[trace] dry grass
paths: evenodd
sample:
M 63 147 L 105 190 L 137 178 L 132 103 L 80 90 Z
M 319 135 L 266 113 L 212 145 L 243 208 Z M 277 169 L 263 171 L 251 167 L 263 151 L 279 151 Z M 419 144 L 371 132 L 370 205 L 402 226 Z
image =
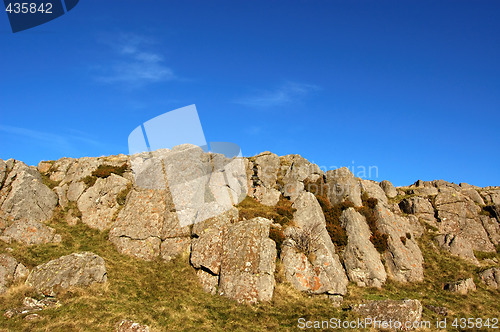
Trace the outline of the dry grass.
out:
M 271 302 L 252 306 L 238 304 L 234 301 L 205 293 L 198 283 L 194 270 L 189 264 L 187 256 L 167 263 L 159 260 L 147 262 L 119 254 L 107 239 L 107 233 L 91 229 L 80 223 L 75 226 L 69 226 L 61 221 L 65 213 L 61 213 L 50 223 L 63 237 L 62 243 L 32 246 L 28 248 L 14 243 L 8 245 L 0 241 L 0 253 L 10 246 L 13 250 L 12 254 L 30 268 L 66 254 L 78 251 L 91 251 L 105 258 L 108 274 L 108 283 L 83 289 L 70 289 L 59 295 L 61 306 L 40 312 L 41 321 L 25 321 L 22 316 L 8 320 L 0 314 L 0 331 L 111 331 L 117 322 L 125 318 L 149 325 L 153 331 L 168 331 L 172 330 L 189 331 L 213 330 L 252 331 L 268 330 L 272 331 L 297 330 L 297 319 L 303 317 L 309 320 L 328 320 L 333 317 L 345 320 L 357 318 L 349 309 L 349 305 L 372 299 L 401 299 L 408 298 L 419 299 L 424 304 L 448 307 L 449 317 L 496 317 L 500 311 L 499 291 L 490 290 L 483 286 L 476 277 L 478 268 L 443 252 L 434 251 L 427 234 L 421 239 L 421 246 L 425 259 L 425 279 L 422 283 L 402 284 L 390 281 L 382 290 L 349 286 L 348 295 L 341 308 L 334 308 L 327 299 L 310 296 L 295 290 L 285 282 L 282 267 L 278 263 L 275 295 Z M 0 297 L 0 313 L 9 308 L 20 306 L 25 296 L 38 296 L 33 290 L 19 284 Z M 479 290 L 466 296 L 455 294 L 442 290 L 443 283 L 472 276 Z M 424 308 L 424 319 L 435 322 L 438 315 Z

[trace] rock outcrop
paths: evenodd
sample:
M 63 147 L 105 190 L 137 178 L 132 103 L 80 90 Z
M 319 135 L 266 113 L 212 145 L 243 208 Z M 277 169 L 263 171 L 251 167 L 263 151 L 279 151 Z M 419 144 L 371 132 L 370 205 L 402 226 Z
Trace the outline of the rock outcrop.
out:
M 387 275 L 381 260 L 380 255 L 370 240 L 371 232 L 365 218 L 360 213 L 356 212 L 353 208 L 349 208 L 342 213 L 341 221 L 346 230 L 348 238 L 348 242 L 343 254 L 345 267 L 350 280 L 354 282 L 361 287 L 374 287 L 381 288 L 386 281 Z
M 99 256 L 90 252 L 83 252 L 67 255 L 38 266 L 33 269 L 26 280 L 26 284 L 41 293 L 47 296 L 54 296 L 60 291 L 69 287 L 74 286 L 79 287 L 88 286 L 94 283 L 103 283 L 107 281 L 107 273 L 104 260 Z
M 326 172 L 326 183 L 328 190 L 328 197 L 331 203 L 331 204 L 335 204 L 340 203 L 344 201 L 348 201 L 352 202 L 356 206 L 362 206 L 361 194 L 361 190 L 360 181 L 350 172 L 348 168 L 344 167 L 342 168 Z
M 451 283 L 446 284 L 444 285 L 444 289 L 451 292 L 455 292 L 460 294 L 465 295 L 470 292 L 476 290 L 476 286 L 472 278 L 468 278 L 468 279 L 461 280 Z
M 24 278 L 28 275 L 29 271 L 22 263 L 18 262 L 15 258 L 8 254 L 0 254 L 0 294 L 4 293 L 11 284 L 16 281 L 20 279 Z
M 372 322 L 379 321 L 379 326 L 372 325 L 367 327 L 372 327 L 378 330 L 385 328 L 390 328 L 380 325 L 383 322 L 392 322 L 392 326 L 391 330 L 398 329 L 409 330 L 418 328 L 422 315 L 422 304 L 417 300 L 408 299 L 399 301 L 395 300 L 390 300 L 372 301 L 368 303 L 358 305 L 353 307 L 354 312 L 364 317 L 371 319 Z
M 220 269 L 219 294 L 236 300 L 239 302 L 252 303 L 271 300 L 274 292 L 275 280 L 274 276 L 276 259 L 276 250 L 275 243 L 269 237 L 270 220 L 258 217 L 253 219 L 239 222 L 229 227 L 223 246 L 222 260 Z
M 420 249 L 417 243 L 408 219 L 402 216 L 397 215 L 392 212 L 385 206 L 379 202 L 375 209 L 375 213 L 377 220 L 377 228 L 382 233 L 388 234 L 388 249 L 384 254 L 388 275 L 398 281 L 403 282 L 409 282 L 422 281 L 424 276 L 423 273 L 423 257 Z
M 500 268 L 496 267 L 492 268 L 490 268 L 480 273 L 479 272 L 479 277 L 483 283 L 484 282 L 488 287 L 490 287 L 494 289 L 500 289 Z
M 281 256 L 286 278 L 293 286 L 300 290 L 316 294 L 324 293 L 342 295 L 346 293 L 348 280 L 331 239 L 327 233 L 325 218 L 319 204 L 313 194 L 304 191 L 296 200 L 292 206 L 297 210 L 294 214 L 294 222 L 296 226 L 288 228 L 285 232 L 287 238 L 283 244 Z
M 250 161 L 248 166 L 250 170 L 251 178 L 251 186 L 249 189 L 249 196 L 256 198 L 260 202 L 265 205 L 272 206 L 277 203 L 281 194 L 276 185 L 276 182 L 278 178 L 278 172 L 280 168 L 280 160 L 278 156 L 269 152 L 264 152 L 255 157 L 254 161 Z

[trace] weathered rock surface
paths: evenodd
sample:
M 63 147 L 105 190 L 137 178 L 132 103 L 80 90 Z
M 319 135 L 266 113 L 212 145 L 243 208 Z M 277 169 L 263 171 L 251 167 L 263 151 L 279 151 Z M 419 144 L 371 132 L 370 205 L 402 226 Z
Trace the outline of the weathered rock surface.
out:
M 30 221 L 43 221 L 51 218 L 58 201 L 57 195 L 49 188 L 43 184 L 42 179 L 36 168 L 30 167 L 19 161 L 12 161 L 13 166 L 8 174 L 6 173 L 7 169 L 7 164 L 5 163 L 3 172 L 4 181 L 0 191 L 0 208 L 3 214 L 11 221 L 23 220 Z
M 167 194 L 166 190 L 141 189 L 143 190 L 132 190 L 129 195 L 127 203 L 119 213 L 115 223 L 110 231 L 109 236 L 110 241 L 115 244 L 119 252 L 147 260 L 151 260 L 160 255 L 160 249 L 165 217 L 167 210 Z
M 423 280 L 423 258 L 420 249 L 417 244 L 410 224 L 407 218 L 396 215 L 379 202 L 376 207 L 377 228 L 382 233 L 388 234 L 388 250 L 384 255 L 388 275 L 400 282 L 411 282 Z M 405 238 L 404 244 L 401 238 Z
M 98 229 L 102 231 L 109 229 L 114 221 L 114 218 L 120 207 L 116 200 L 117 196 L 122 190 L 126 190 L 127 186 L 130 182 L 129 180 L 115 174 L 112 174 L 105 178 L 98 178 L 95 184 L 80 196 L 77 202 L 78 208 L 82 214 L 82 222 L 88 225 L 89 227 Z
M 4 239 L 14 240 L 18 242 L 22 243 L 26 245 L 31 245 L 42 244 L 52 242 L 61 242 L 61 236 L 56 233 L 55 229 L 45 225 L 40 222 L 34 221 L 27 221 L 21 220 L 15 222 L 11 225 L 5 229 L 2 235 Z
M 356 212 L 353 208 L 349 208 L 342 213 L 341 220 L 343 226 L 346 230 L 348 238 L 348 242 L 343 254 L 345 267 L 350 280 L 354 282 L 361 287 L 375 287 L 380 288 L 385 283 L 387 276 L 386 272 L 382 263 L 380 255 L 370 240 L 371 232 L 365 218 L 360 213 Z
M 439 223 L 439 230 L 445 234 L 450 233 L 459 235 L 466 241 L 468 241 L 474 250 L 489 252 L 494 252 L 495 248 L 490 241 L 487 233 L 483 226 L 479 216 L 480 208 L 472 201 L 467 197 L 458 191 L 453 189 L 441 189 L 435 200 L 435 205 L 438 213 Z
M 253 162 L 249 163 L 249 167 L 251 167 L 251 171 L 252 187 L 249 188 L 249 195 L 255 198 L 264 205 L 273 206 L 277 203 L 281 194 L 279 190 L 276 189 L 277 174 L 280 167 L 280 160 L 278 156 L 269 152 L 263 152 L 257 156 Z
M 377 182 L 369 180 L 360 180 L 360 183 L 362 192 L 366 192 L 366 194 L 370 197 L 375 198 L 380 202 L 385 203 L 383 204 L 388 204 L 388 200 L 386 195 L 382 188 L 381 188 Z
M 229 227 L 227 235 L 223 245 L 223 252 L 220 272 L 219 287 L 219 294 L 236 300 L 239 302 L 252 303 L 271 300 L 274 291 L 275 281 L 274 277 L 276 258 L 276 247 L 274 242 L 269 237 L 269 232 L 271 221 L 267 219 L 258 217 L 253 219 L 238 222 Z
M 313 194 L 304 191 L 296 200 L 292 206 L 297 210 L 294 214 L 294 222 L 297 227 L 285 230 L 286 239 L 282 246 L 281 259 L 283 263 L 286 279 L 298 290 L 310 292 L 316 294 L 324 293 L 342 295 L 346 293 L 348 280 L 343 268 L 335 251 L 335 248 L 326 229 L 326 224 L 324 216 L 320 206 Z M 310 253 L 300 244 L 300 240 L 305 236 L 310 248 Z
M 436 221 L 434 215 L 434 209 L 431 203 L 427 198 L 417 197 L 407 198 L 402 200 L 399 204 L 401 211 L 408 214 L 413 214 L 419 218 L 432 225 L 436 227 Z
M 480 273 L 479 272 L 479 277 L 481 280 L 483 282 L 488 286 L 495 289 L 500 289 L 500 268 L 496 267 L 492 268 L 490 268 Z
M 339 169 L 328 171 L 326 173 L 326 183 L 328 192 L 327 195 L 331 203 L 331 204 L 335 204 L 340 203 L 347 200 L 352 202 L 356 206 L 362 206 L 361 193 L 361 189 L 359 180 L 352 174 L 348 168 L 344 167 Z
M 465 295 L 470 292 L 476 290 L 476 286 L 472 278 L 467 278 L 469 279 L 460 280 L 456 282 L 445 284 L 443 289 L 451 292 L 455 292 L 460 294 Z
M 469 261 L 475 264 L 480 264 L 474 254 L 473 249 L 469 242 L 464 240 L 460 235 L 448 234 L 438 235 L 435 239 L 440 247 L 455 256 L 457 256 Z
M 107 273 L 104 260 L 99 256 L 90 252 L 82 252 L 67 255 L 38 266 L 33 269 L 26 280 L 26 284 L 47 296 L 54 296 L 60 291 L 72 286 L 87 286 L 94 283 L 103 283 L 107 281 Z
M 311 163 L 307 160 L 299 155 L 289 155 L 287 156 L 281 157 L 281 161 L 282 167 L 281 172 L 284 173 L 282 180 L 280 189 L 284 197 L 289 198 L 291 202 L 294 202 L 299 195 L 304 191 L 304 180 L 308 179 L 314 181 L 324 174 L 317 165 Z
M 418 326 L 421 320 L 422 314 L 422 304 L 417 300 L 406 299 L 401 301 L 395 300 L 388 300 L 374 301 L 364 304 L 360 304 L 353 307 L 353 311 L 362 316 L 369 318 L 373 321 L 385 321 L 387 322 L 392 321 L 394 326 L 394 324 L 400 323 L 402 328 L 411 329 L 415 326 Z
M 23 278 L 28 275 L 29 271 L 22 263 L 18 262 L 15 258 L 8 254 L 0 254 L 0 294 L 4 293 L 11 284 L 15 281 Z
M 496 218 L 490 218 L 489 216 L 481 215 L 480 214 L 480 219 L 482 224 L 488 235 L 490 240 L 494 245 L 498 245 L 500 242 L 500 224 L 497 220 Z
M 387 180 L 383 180 L 379 184 L 384 191 L 388 198 L 393 198 L 397 196 L 397 191 L 393 184 Z

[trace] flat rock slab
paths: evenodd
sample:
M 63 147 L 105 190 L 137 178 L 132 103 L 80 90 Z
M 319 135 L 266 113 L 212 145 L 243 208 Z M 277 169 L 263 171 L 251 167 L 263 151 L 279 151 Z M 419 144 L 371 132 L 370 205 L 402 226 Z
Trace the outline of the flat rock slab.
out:
M 33 287 L 38 291 L 47 296 L 55 296 L 61 290 L 73 286 L 87 286 L 94 283 L 103 283 L 107 281 L 107 274 L 104 259 L 94 253 L 88 252 L 82 252 L 67 255 L 38 266 L 30 273 L 26 281 L 27 285 Z
M 399 322 L 402 327 L 417 326 L 421 319 L 422 315 L 422 304 L 417 300 L 406 299 L 404 300 L 388 300 L 372 301 L 364 304 L 360 304 L 353 307 L 354 312 L 366 318 L 369 318 L 373 321 L 389 322 L 392 321 L 393 326 Z M 376 328 L 378 326 L 371 326 Z

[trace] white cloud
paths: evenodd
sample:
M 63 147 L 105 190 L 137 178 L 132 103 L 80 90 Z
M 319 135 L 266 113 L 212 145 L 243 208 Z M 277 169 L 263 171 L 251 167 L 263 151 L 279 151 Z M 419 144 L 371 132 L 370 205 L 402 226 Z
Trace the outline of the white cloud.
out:
M 98 80 L 105 83 L 120 83 L 128 86 L 135 87 L 143 86 L 148 84 L 173 80 L 177 78 L 172 69 L 165 65 L 163 56 L 159 53 L 152 50 L 153 41 L 145 37 L 136 35 L 122 35 L 117 42 L 113 42 L 109 44 L 113 50 L 113 57 L 116 58 L 106 66 L 99 66 L 98 68 L 102 73 L 96 77 Z
M 309 94 L 314 91 L 319 90 L 317 86 L 308 84 L 304 84 L 293 82 L 287 82 L 276 89 L 268 91 L 260 91 L 254 95 L 245 97 L 234 101 L 236 103 L 248 106 L 261 107 L 267 107 L 278 106 L 298 101 Z
M 0 131 L 5 133 L 30 139 L 35 143 L 38 143 L 43 146 L 57 147 L 60 151 L 67 152 L 77 150 L 81 147 L 82 143 L 96 147 L 105 147 L 107 144 L 90 137 L 80 132 L 72 130 L 72 133 L 65 134 L 57 134 L 26 128 L 7 125 L 0 125 Z

